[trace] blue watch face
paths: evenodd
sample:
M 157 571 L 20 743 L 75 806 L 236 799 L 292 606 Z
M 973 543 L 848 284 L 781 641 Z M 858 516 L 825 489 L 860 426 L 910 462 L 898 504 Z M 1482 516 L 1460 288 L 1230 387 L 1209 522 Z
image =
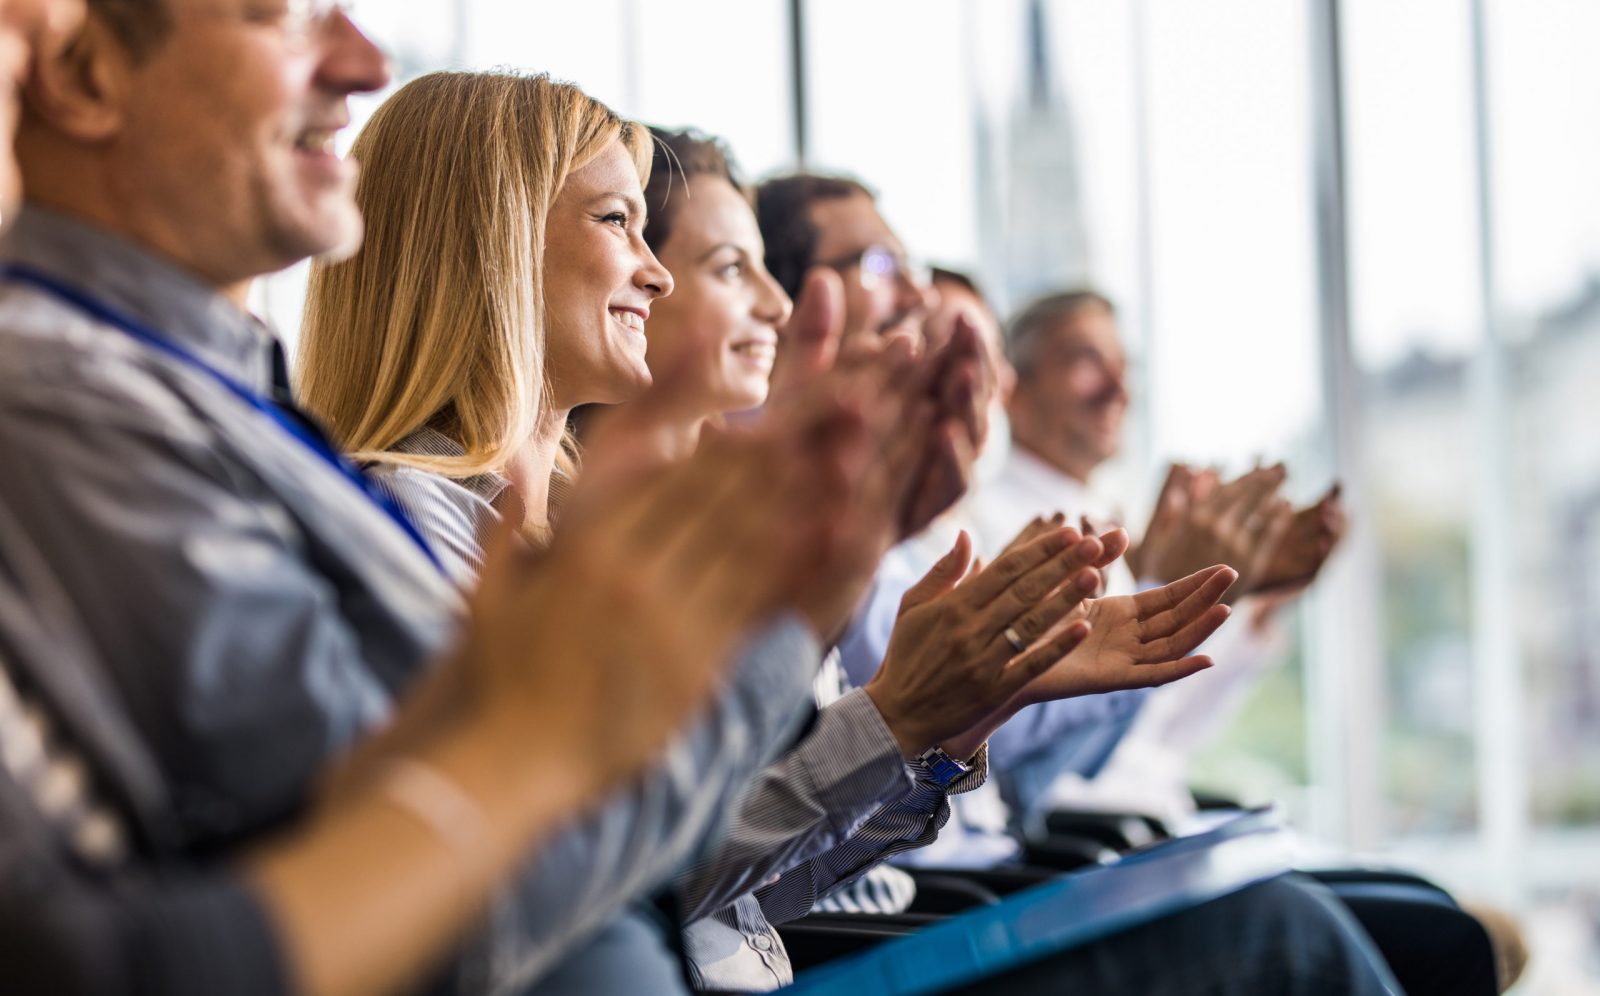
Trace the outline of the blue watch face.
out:
M 969 770 L 967 766 L 956 760 L 939 748 L 935 747 L 921 755 L 919 760 L 934 781 L 942 787 L 947 787 Z

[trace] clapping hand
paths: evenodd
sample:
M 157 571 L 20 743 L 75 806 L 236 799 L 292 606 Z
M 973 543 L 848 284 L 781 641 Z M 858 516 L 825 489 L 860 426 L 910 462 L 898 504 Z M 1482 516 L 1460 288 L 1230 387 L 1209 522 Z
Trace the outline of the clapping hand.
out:
M 1051 528 L 1003 555 L 986 568 L 971 572 L 971 543 L 963 532 L 951 551 L 905 594 L 884 661 L 866 688 L 908 758 L 935 744 L 947 747 L 997 711 L 1089 634 L 1089 626 L 1082 622 L 1060 625 L 1100 582 L 1094 566 L 1104 551 L 1099 541 L 1069 528 Z
M 837 272 L 827 267 L 815 267 L 807 274 L 789 320 L 780 331 L 779 349 L 769 382 L 769 403 L 781 403 L 834 366 L 843 339 L 845 310 L 843 282 Z
M 1072 651 L 1019 692 L 1020 705 L 1133 688 L 1153 687 L 1177 681 L 1212 666 L 1209 657 L 1190 655 L 1228 618 L 1230 611 L 1220 600 L 1238 576 L 1231 568 L 1217 564 L 1165 586 L 1134 595 L 1091 598 L 1060 625 L 1088 624 L 1088 633 Z
M 1083 695 L 1170 683 L 1212 666 L 1206 657 L 1186 657 L 1212 634 L 1231 613 L 1219 602 L 1237 574 L 1222 565 L 1214 565 L 1172 584 L 1133 596 L 1089 597 L 1056 624 L 1058 629 L 1083 622 L 1091 627 L 1086 637 L 1061 663 L 1023 689 L 1016 706 Z M 1092 566 L 1101 572 L 1129 548 L 1127 533 L 1118 527 L 1098 536 L 1103 551 Z M 1006 550 L 1012 550 L 1065 521 L 1059 512 L 1049 519 L 1036 518 L 1022 529 Z
M 1304 588 L 1314 580 L 1348 529 L 1348 516 L 1342 500 L 1340 485 L 1335 484 L 1322 498 L 1312 505 L 1295 512 L 1286 532 L 1271 553 L 1270 558 L 1254 585 L 1254 592 L 1265 594 L 1292 594 Z
M 885 354 L 910 359 L 909 376 L 883 384 L 885 390 L 896 385 L 902 392 L 902 430 L 917 431 L 923 443 L 923 457 L 904 479 L 906 488 L 898 539 L 915 534 L 961 497 L 967 487 L 971 464 L 984 436 L 983 416 L 988 399 L 981 341 L 976 326 L 965 313 L 954 313 L 927 343 L 908 334 L 866 335 L 846 328 L 843 289 L 838 273 L 819 266 L 808 273 L 794 311 L 781 334 L 779 357 L 770 382 L 769 407 L 775 414 L 831 377 L 849 378 L 856 371 L 880 363 Z M 911 424 L 921 416 L 930 420 L 923 429 Z
M 843 554 L 858 511 L 850 489 L 869 458 L 863 417 L 843 404 L 817 404 L 803 418 L 746 433 L 713 435 L 689 459 L 675 464 L 625 465 L 636 449 L 620 438 L 595 455 L 548 550 L 533 551 L 509 534 L 497 537 L 470 607 L 465 639 L 455 670 L 457 690 L 496 721 L 561 746 L 563 774 L 588 798 L 637 771 L 714 694 L 739 639 L 776 610 L 804 598 L 817 575 Z
M 1215 474 L 1178 464 L 1171 466 L 1146 533 L 1128 559 L 1138 578 L 1156 581 L 1171 581 L 1219 563 L 1234 568 L 1241 582 L 1232 591 L 1234 597 L 1250 592 L 1267 568 L 1273 552 L 1291 525 L 1292 508 L 1277 495 L 1286 475 L 1282 465 L 1258 468 L 1228 483 L 1218 483 Z
M 862 414 L 864 458 L 849 487 L 860 514 L 851 520 L 854 535 L 845 544 L 855 555 L 836 559 L 832 579 L 814 586 L 815 595 L 802 606 L 824 638 L 838 633 L 846 624 L 883 554 L 895 543 L 919 531 L 965 492 L 976 443 L 975 394 L 980 360 L 976 331 L 967 324 L 958 326 L 940 348 L 918 354 L 911 337 L 898 335 L 858 339 L 826 369 L 812 369 L 802 377 L 792 368 L 786 392 L 770 402 L 758 422 L 785 423 L 801 417 L 816 404 L 842 403 Z M 807 287 L 827 287 L 826 277 L 817 277 Z

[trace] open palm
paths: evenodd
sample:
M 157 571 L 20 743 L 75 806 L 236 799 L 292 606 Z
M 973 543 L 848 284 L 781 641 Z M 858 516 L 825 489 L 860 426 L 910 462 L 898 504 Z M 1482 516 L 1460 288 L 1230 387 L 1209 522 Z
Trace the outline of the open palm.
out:
M 1057 626 L 1087 621 L 1092 628 L 1080 644 L 1022 690 L 1021 698 L 1029 704 L 1089 694 L 1163 685 L 1213 666 L 1206 656 L 1189 656 L 1225 621 L 1231 611 L 1219 601 L 1238 576 L 1231 568 L 1219 565 L 1205 569 L 1167 585 L 1132 596 L 1105 597 L 1087 600 Z

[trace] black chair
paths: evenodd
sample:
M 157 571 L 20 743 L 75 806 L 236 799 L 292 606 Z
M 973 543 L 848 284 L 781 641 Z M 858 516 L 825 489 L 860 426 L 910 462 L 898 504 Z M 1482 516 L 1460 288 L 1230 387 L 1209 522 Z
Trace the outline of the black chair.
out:
M 1023 840 L 1022 861 L 1028 866 L 1062 872 L 1077 871 L 1088 867 L 1114 863 L 1120 856 L 1120 851 L 1107 845 L 1100 839 L 1091 837 L 1055 834 L 1034 836 Z
M 799 972 L 834 959 L 855 953 L 914 931 L 916 926 L 890 922 L 888 917 L 864 919 L 870 915 L 812 915 L 777 927 L 795 972 Z M 847 919 L 853 917 L 863 918 L 859 920 Z
M 1141 814 L 1059 809 L 1046 814 L 1043 821 L 1044 832 L 1034 839 L 1064 837 L 1090 840 L 1118 853 L 1170 839 L 1173 834 L 1159 819 Z

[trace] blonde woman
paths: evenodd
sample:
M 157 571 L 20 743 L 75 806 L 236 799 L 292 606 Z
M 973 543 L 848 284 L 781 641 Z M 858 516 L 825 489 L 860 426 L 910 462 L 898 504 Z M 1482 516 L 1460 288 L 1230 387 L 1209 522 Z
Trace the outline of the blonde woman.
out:
M 347 262 L 313 268 L 300 355 L 299 385 L 305 404 L 324 418 L 346 449 L 387 475 L 397 498 L 409 506 L 464 581 L 481 566 L 477 539 L 497 508 L 513 507 L 523 532 L 534 539 L 548 536 L 551 474 L 572 469 L 562 458 L 566 415 L 579 404 L 622 401 L 648 386 L 643 327 L 653 301 L 671 292 L 672 278 L 644 245 L 641 185 L 650 164 L 648 136 L 569 84 L 510 74 L 432 73 L 405 86 L 380 108 L 356 142 L 352 154 L 364 166 L 358 197 L 367 224 L 363 249 Z M 437 500 L 461 515 L 434 513 Z

